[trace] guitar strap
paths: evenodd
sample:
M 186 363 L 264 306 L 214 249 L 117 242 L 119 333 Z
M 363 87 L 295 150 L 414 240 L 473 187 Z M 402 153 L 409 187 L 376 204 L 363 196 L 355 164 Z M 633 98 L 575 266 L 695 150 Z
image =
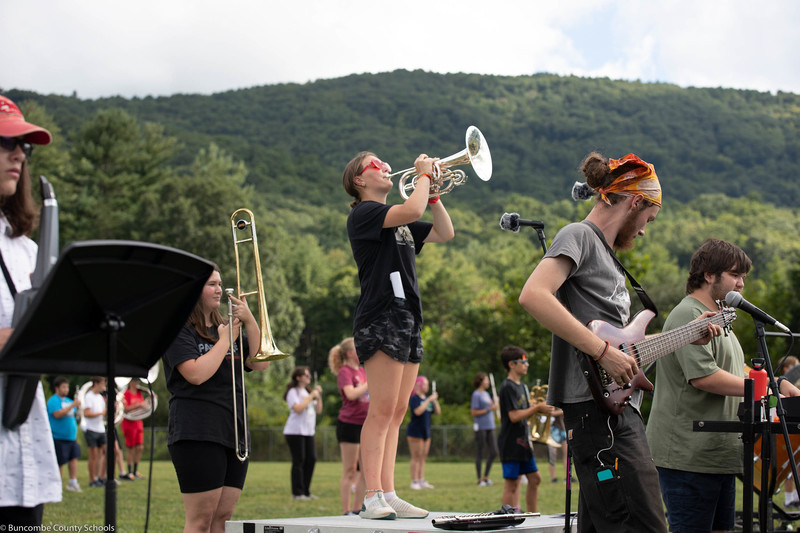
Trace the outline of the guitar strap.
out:
M 658 316 L 658 310 L 654 303 L 648 296 L 643 288 L 622 264 L 613 250 L 606 241 L 605 237 L 597 226 L 591 223 L 586 222 L 589 227 L 593 230 L 603 244 L 610 255 L 625 274 L 640 300 L 644 308 L 648 309 L 655 313 L 655 316 Z
M 611 247 L 608 244 L 605 237 L 597 226 L 587 221 L 584 221 L 595 233 L 617 265 L 622 269 L 638 296 L 643 306 L 658 315 L 658 310 L 643 288 L 621 263 Z M 584 370 L 588 381 L 591 374 L 590 362 L 587 360 L 588 354 L 585 358 L 581 351 L 576 348 L 574 352 L 578 358 L 579 366 Z M 559 298 L 568 310 L 572 313 L 567 293 L 563 290 L 558 290 L 557 294 Z

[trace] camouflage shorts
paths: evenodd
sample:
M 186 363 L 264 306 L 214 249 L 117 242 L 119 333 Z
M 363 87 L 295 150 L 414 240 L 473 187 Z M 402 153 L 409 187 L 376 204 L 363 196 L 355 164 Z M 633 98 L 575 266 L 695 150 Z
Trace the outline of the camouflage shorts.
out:
M 382 351 L 392 358 L 402 363 L 421 363 L 423 358 L 423 350 L 420 332 L 421 328 L 410 309 L 406 300 L 394 298 L 393 302 L 376 320 L 354 332 L 354 341 L 359 360 L 362 364 L 378 351 Z

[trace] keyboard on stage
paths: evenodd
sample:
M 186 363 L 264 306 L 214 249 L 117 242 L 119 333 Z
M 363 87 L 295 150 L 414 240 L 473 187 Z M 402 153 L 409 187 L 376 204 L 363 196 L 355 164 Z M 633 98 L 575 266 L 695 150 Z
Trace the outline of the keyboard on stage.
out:
M 449 530 L 485 530 L 501 528 L 520 524 L 528 518 L 540 517 L 540 513 L 509 513 L 496 514 L 496 511 L 491 513 L 465 514 L 437 517 L 432 520 L 432 525 L 437 528 Z

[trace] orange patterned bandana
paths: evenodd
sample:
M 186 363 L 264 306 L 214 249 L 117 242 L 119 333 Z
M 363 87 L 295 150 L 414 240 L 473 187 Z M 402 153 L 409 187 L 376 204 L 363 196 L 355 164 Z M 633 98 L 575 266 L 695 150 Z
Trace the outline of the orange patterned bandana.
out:
M 636 167 L 618 177 L 607 187 L 598 189 L 597 190 L 604 202 L 611 204 L 606 195 L 614 193 L 632 196 L 641 193 L 647 200 L 660 207 L 662 195 L 660 184 L 653 165 L 644 161 L 634 154 L 629 154 L 619 159 L 609 159 L 609 167 L 612 172 L 616 169 L 626 164 L 632 164 Z

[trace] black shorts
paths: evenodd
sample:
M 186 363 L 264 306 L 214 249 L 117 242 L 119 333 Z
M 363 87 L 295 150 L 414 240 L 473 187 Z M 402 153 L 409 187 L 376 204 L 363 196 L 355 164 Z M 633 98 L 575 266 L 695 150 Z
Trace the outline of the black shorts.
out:
M 77 441 L 54 439 L 54 443 L 57 460 L 57 464 L 61 466 L 73 459 L 81 459 L 81 449 Z
M 98 432 L 90 430 L 86 430 L 84 433 L 86 441 L 88 447 L 101 447 L 107 444 L 107 437 L 106 433 L 102 432 Z
M 179 482 L 181 493 L 198 493 L 225 487 L 243 488 L 249 463 L 249 459 L 243 462 L 239 461 L 233 448 L 228 448 L 220 444 L 206 441 L 198 441 L 182 440 L 168 446 L 169 451 Z
M 420 331 L 421 327 L 411 310 L 407 300 L 399 298 L 394 298 L 392 304 L 372 322 L 354 332 L 354 342 L 359 361 L 363 364 L 379 350 L 401 363 L 421 363 L 423 358 L 423 349 Z
M 362 425 L 347 423 L 337 419 L 336 426 L 336 436 L 339 443 L 349 443 L 360 444 L 360 440 Z

